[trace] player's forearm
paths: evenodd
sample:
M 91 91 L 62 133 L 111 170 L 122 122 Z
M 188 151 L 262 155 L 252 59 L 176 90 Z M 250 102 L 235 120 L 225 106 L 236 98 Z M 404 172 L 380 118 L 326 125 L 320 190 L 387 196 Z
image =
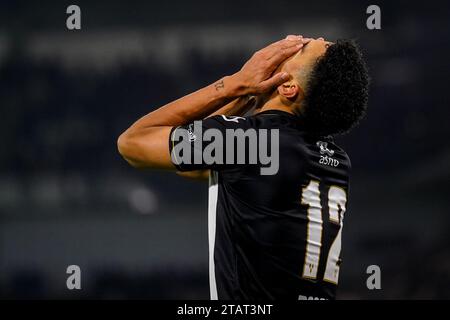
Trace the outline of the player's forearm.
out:
M 167 152 L 152 152 L 162 148 L 166 148 L 168 136 L 171 127 L 185 124 L 206 117 L 240 94 L 240 86 L 233 76 L 229 76 L 191 94 L 174 101 L 154 111 L 139 119 L 124 132 L 120 136 L 118 140 L 118 149 L 120 154 L 132 165 L 136 167 L 144 167 L 173 168 Z
M 199 119 L 203 119 L 225 105 L 233 99 L 239 96 L 239 84 L 233 78 L 233 76 L 227 76 L 208 86 L 174 101 L 150 113 L 136 121 L 127 131 L 134 131 L 151 127 L 166 126 L 179 126 Z
M 246 114 L 255 104 L 256 100 L 255 96 L 246 95 L 235 99 L 229 103 L 207 116 L 207 117 L 211 117 L 216 115 L 237 116 L 242 116 Z
M 302 37 L 294 36 L 289 36 L 284 40 L 278 41 L 256 52 L 244 65 L 241 70 L 231 76 L 227 76 L 215 83 L 166 105 L 138 120 L 119 137 L 117 144 L 119 153 L 133 166 L 140 167 L 171 169 L 175 168 L 170 158 L 168 140 L 172 127 L 189 123 L 206 117 L 237 97 L 249 94 L 261 94 L 269 91 L 285 82 L 289 78 L 289 74 L 285 72 L 273 73 L 281 63 L 301 49 L 302 45 Z
M 249 94 L 260 94 L 267 92 L 283 83 L 291 76 L 285 72 L 273 73 L 280 64 L 288 58 L 300 50 L 303 45 L 302 37 L 290 35 L 285 39 L 274 43 L 256 52 L 244 65 L 241 70 L 231 76 L 227 76 L 212 84 L 191 94 L 170 103 L 152 112 L 138 120 L 127 130 L 119 138 L 119 151 L 127 139 L 132 135 L 134 140 L 139 139 L 149 139 L 152 135 L 149 129 L 156 128 L 164 128 L 182 125 L 196 120 L 204 118 L 217 110 L 235 98 Z

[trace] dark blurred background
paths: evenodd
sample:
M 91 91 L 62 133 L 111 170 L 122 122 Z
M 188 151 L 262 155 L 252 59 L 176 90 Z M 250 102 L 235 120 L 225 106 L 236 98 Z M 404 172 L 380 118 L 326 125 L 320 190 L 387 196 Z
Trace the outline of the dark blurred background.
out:
M 99 1 L 1 1 L 0 8 L 0 298 L 118 298 L 209 299 L 207 232 L 207 185 L 183 180 L 170 172 L 139 172 L 127 166 L 116 151 L 116 138 L 135 119 L 166 103 L 238 70 L 254 51 L 269 43 L 293 33 L 314 37 L 357 39 L 365 51 L 372 79 L 368 118 L 349 135 L 338 139 L 352 159 L 353 168 L 350 201 L 345 220 L 339 299 L 416 299 L 450 298 L 450 196 L 449 96 L 450 70 L 450 4 L 446 2 L 415 2 L 313 1 Z M 66 287 L 66 268 L 74 263 L 82 269 L 82 290 L 69 291 Z M 69 31 L 66 27 L 66 7 L 76 3 L 82 11 L 81 30 Z M 381 266 L 382 289 L 370 291 L 366 286 L 366 268 L 373 264 Z M 368 31 L 366 9 L 371 3 L 381 6 L 381 30 Z

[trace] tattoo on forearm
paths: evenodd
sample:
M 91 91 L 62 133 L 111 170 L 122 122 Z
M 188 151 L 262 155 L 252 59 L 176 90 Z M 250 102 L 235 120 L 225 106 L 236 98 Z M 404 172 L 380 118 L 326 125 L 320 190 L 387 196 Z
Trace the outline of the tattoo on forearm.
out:
M 224 82 L 225 81 L 222 80 L 218 81 L 217 84 L 216 82 L 214 86 L 216 90 L 217 91 L 218 91 L 224 88 Z

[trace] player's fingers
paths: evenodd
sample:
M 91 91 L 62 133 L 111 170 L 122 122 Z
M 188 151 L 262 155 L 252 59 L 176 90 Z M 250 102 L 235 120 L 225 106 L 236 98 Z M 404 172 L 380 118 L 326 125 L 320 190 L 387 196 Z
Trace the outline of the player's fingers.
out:
M 295 42 L 302 41 L 300 40 L 304 37 L 301 35 L 289 35 L 282 39 L 277 41 L 269 45 L 268 48 L 271 48 L 279 46 L 283 46 L 287 44 L 292 44 L 290 43 Z
M 304 37 L 301 35 L 289 35 L 284 39 L 287 40 L 294 40 L 292 41 L 299 40 L 297 39 Z
M 271 48 L 273 51 L 277 51 L 290 48 L 302 43 L 303 43 L 303 37 L 301 36 L 295 36 L 295 37 L 287 39 L 287 38 L 282 40 L 277 43 Z
M 285 72 L 281 72 L 274 75 L 270 78 L 260 83 L 258 90 L 260 94 L 266 92 L 275 87 L 277 87 L 282 84 L 288 80 L 289 80 L 289 74 Z
M 272 60 L 278 61 L 282 61 L 289 57 L 293 54 L 299 51 L 303 46 L 303 42 L 301 37 L 300 37 L 296 39 L 298 40 L 288 40 L 282 41 L 275 46 L 271 48 L 271 50 L 267 52 L 266 56 L 265 56 L 267 60 L 269 60 L 272 64 Z M 278 59 L 277 58 L 277 57 L 282 57 Z
M 263 51 L 267 54 L 267 58 L 269 59 L 275 54 L 281 50 L 287 49 L 295 46 L 301 43 L 302 43 L 302 36 L 298 36 L 290 35 L 284 39 L 271 44 L 267 47 L 262 50 Z
M 297 45 L 282 49 L 277 51 L 269 60 L 270 65 L 275 66 L 277 66 L 287 59 L 295 54 L 301 50 L 304 44 L 302 43 L 297 44 Z

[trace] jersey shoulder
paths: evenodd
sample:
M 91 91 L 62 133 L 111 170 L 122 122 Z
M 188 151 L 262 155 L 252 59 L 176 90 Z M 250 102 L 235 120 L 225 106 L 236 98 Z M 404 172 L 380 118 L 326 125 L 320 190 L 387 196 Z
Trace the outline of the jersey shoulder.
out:
M 351 169 L 351 162 L 349 157 L 346 151 L 337 144 L 332 137 L 320 137 L 311 140 L 309 147 L 312 151 L 314 155 L 313 159 L 318 162 L 319 165 L 330 168 L 330 169 L 334 168 L 343 170 L 348 173 Z

